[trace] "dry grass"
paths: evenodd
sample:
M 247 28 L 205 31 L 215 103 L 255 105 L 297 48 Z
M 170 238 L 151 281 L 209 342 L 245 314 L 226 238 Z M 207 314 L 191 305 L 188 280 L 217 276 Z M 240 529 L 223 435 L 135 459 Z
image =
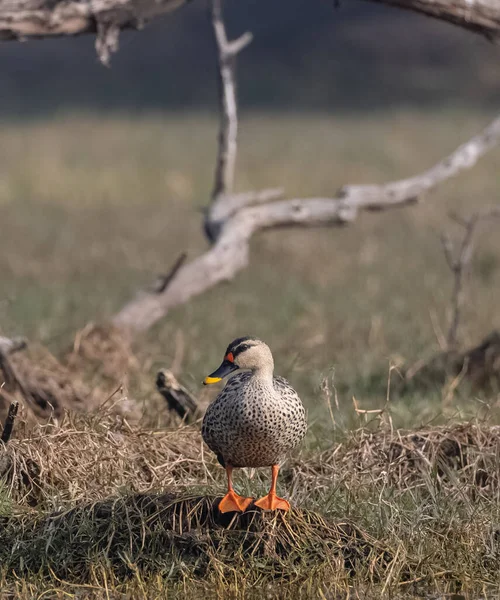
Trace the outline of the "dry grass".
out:
M 49 511 L 69 506 L 75 503 L 101 500 L 120 489 L 136 492 L 143 492 L 162 487 L 182 489 L 191 484 L 204 485 L 214 478 L 209 472 L 207 463 L 212 465 L 216 462 L 209 453 L 206 461 L 199 458 L 203 456 L 201 435 L 197 429 L 184 427 L 179 429 L 160 431 L 150 431 L 131 425 L 123 418 L 113 412 L 109 404 L 106 408 L 88 416 L 76 414 L 67 415 L 59 424 L 38 425 L 22 439 L 12 439 L 2 454 L 4 483 L 11 499 L 21 505 L 38 505 Z
M 420 429 L 409 431 L 380 428 L 375 430 L 361 429 L 350 433 L 343 441 L 306 462 L 297 475 L 302 485 L 308 485 L 312 491 L 322 486 L 331 487 L 333 481 L 350 486 L 376 486 L 390 488 L 395 496 L 418 490 L 426 490 L 429 485 L 447 494 L 450 500 L 472 502 L 482 498 L 490 502 L 500 502 L 500 427 L 477 422 Z

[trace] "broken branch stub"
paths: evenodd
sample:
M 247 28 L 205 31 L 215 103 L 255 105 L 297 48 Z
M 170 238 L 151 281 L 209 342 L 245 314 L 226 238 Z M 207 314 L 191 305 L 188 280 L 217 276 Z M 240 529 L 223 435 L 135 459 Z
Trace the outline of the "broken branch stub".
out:
M 18 412 L 19 404 L 18 402 L 13 402 L 9 407 L 8 414 L 4 426 L 0 440 L 5 444 L 10 440 L 13 430 L 14 422 Z
M 164 397 L 167 402 L 169 410 L 175 412 L 183 420 L 189 424 L 196 420 L 201 414 L 197 401 L 189 391 L 179 383 L 171 371 L 166 369 L 163 369 L 158 372 L 156 380 L 156 386 L 159 393 Z

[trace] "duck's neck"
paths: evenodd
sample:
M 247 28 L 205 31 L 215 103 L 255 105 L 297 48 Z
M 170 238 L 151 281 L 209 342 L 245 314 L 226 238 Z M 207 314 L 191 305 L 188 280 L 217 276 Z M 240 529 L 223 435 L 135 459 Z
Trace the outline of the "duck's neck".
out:
M 273 387 L 273 379 L 274 363 L 269 363 L 271 364 L 266 364 L 261 366 L 253 371 L 253 377 L 264 385 L 271 387 Z

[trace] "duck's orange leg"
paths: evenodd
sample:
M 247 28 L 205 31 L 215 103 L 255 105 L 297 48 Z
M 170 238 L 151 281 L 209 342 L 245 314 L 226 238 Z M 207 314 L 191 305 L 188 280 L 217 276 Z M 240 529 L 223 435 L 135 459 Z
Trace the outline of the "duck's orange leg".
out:
M 268 494 L 262 498 L 255 502 L 255 505 L 264 510 L 273 510 L 280 509 L 286 511 L 290 510 L 290 505 L 288 501 L 284 499 L 280 498 L 276 495 L 276 485 L 280 466 L 276 465 L 272 465 L 272 482 L 270 490 Z
M 226 466 L 227 479 L 228 483 L 228 492 L 222 499 L 219 504 L 219 511 L 222 513 L 238 511 L 239 512 L 244 512 L 253 501 L 253 498 L 246 498 L 239 495 L 235 492 L 232 483 L 232 472 L 233 468 L 230 466 Z

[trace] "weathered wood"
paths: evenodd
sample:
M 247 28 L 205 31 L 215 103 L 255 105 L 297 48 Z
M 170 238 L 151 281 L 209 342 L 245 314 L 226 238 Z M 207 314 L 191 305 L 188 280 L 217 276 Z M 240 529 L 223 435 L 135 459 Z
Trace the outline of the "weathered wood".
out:
M 118 35 L 121 30 L 129 28 L 139 29 L 147 22 L 179 7 L 187 0 L 0 0 L 0 40 L 25 40 L 31 38 L 78 35 L 88 33 L 97 34 L 96 49 L 102 62 L 108 65 L 110 53 L 118 49 Z M 477 33 L 495 41 L 500 38 L 500 2 L 496 0 L 368 0 L 376 3 L 389 5 L 420 13 L 448 22 Z M 286 11 L 286 3 L 282 4 Z M 246 42 L 249 38 L 241 38 Z
M 147 22 L 183 5 L 187 0 L 0 0 L 0 40 L 25 40 L 31 38 L 38 38 L 60 36 L 71 36 L 89 33 L 96 33 L 96 49 L 103 64 L 109 64 L 110 53 L 118 49 L 118 35 L 121 30 L 130 28 L 139 29 Z
M 393 6 L 419 13 L 451 23 L 480 34 L 493 41 L 498 41 L 500 37 L 500 2 L 496 0 L 368 0 L 372 2 Z

